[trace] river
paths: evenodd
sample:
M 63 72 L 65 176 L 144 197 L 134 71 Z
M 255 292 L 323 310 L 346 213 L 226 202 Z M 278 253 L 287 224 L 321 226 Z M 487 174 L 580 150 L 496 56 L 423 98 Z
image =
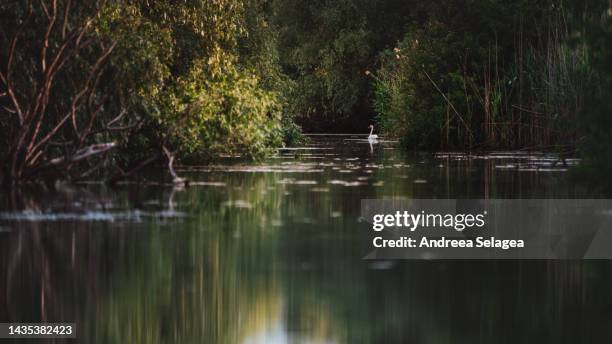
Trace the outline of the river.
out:
M 563 163 L 546 154 L 512 152 L 481 155 L 406 152 L 387 142 L 371 145 L 358 136 L 317 136 L 305 147 L 284 150 L 256 164 L 229 157 L 209 166 L 176 168 L 193 182 L 185 189 L 163 184 L 126 183 L 113 188 L 95 183 L 59 186 L 55 192 L 32 187 L 5 193 L 0 202 L 0 322 L 76 321 L 80 343 L 550 343 L 609 342 L 612 336 L 612 265 L 606 261 L 367 261 L 362 259 L 360 201 L 369 198 L 596 198 L 589 189 L 571 180 L 568 169 L 578 161 L 569 159 Z

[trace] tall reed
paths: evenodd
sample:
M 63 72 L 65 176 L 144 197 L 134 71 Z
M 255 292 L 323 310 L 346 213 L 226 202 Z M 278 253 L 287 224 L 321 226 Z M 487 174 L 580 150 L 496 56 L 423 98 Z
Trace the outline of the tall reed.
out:
M 495 32 L 483 43 L 482 34 L 475 32 L 459 32 L 447 23 L 431 22 L 420 28 L 412 29 L 395 50 L 384 52 L 379 70 L 372 74 L 375 86 L 375 106 L 381 125 L 388 134 L 431 148 L 518 148 L 547 149 L 572 146 L 577 137 L 575 122 L 581 106 L 585 87 L 590 81 L 592 74 L 586 47 L 579 39 L 574 43 L 570 38 L 574 33 L 568 22 L 576 13 L 569 14 L 561 1 L 557 5 L 543 10 L 540 23 L 529 13 L 519 13 L 512 22 L 512 43 L 501 41 Z

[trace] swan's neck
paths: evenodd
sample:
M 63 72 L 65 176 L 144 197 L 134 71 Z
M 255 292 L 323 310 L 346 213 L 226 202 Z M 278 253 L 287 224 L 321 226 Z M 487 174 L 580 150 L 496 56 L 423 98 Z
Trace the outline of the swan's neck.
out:
M 369 135 L 372 136 L 374 128 L 372 127 L 371 126 L 371 130 Z

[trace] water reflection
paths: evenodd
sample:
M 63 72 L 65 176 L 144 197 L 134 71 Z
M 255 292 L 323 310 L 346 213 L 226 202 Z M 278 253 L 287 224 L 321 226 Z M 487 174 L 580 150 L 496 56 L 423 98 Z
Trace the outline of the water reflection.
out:
M 81 343 L 446 343 L 597 342 L 612 338 L 612 298 L 608 291 L 612 285 L 612 266 L 607 262 L 363 262 L 358 230 L 360 199 L 391 197 L 447 198 L 550 198 L 594 197 L 588 189 L 571 181 L 567 173 L 498 167 L 502 166 L 553 162 L 538 157 L 536 162 L 522 156 L 507 155 L 485 158 L 467 156 L 403 153 L 386 144 L 371 145 L 342 139 L 318 140 L 304 149 L 282 150 L 279 155 L 256 165 L 231 160 L 211 167 L 180 169 L 195 182 L 183 191 L 167 186 L 126 185 L 114 190 L 100 185 L 61 186 L 55 191 L 32 189 L 3 195 L 0 211 L 0 321 L 77 321 Z

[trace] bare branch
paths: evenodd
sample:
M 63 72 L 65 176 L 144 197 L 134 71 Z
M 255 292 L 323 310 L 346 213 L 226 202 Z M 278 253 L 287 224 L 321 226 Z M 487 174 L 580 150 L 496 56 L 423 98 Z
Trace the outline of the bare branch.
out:
M 168 159 L 168 167 L 169 171 L 173 178 L 173 183 L 176 184 L 186 184 L 189 182 L 184 178 L 182 178 L 177 175 L 173 167 L 174 159 L 175 159 L 174 155 L 164 146 L 163 145 L 162 148 L 164 152 Z
M 95 75 L 97 71 L 111 53 L 118 42 L 114 41 L 111 45 L 98 59 L 94 65 L 87 79 L 83 88 L 75 97 L 72 102 L 70 111 L 72 120 L 73 128 L 78 136 L 78 127 L 76 121 L 76 110 L 79 103 L 82 97 L 89 91 L 91 82 Z
M 71 55 L 77 52 L 84 45 L 89 43 L 86 40 L 82 45 L 81 41 L 88 29 L 100 12 L 106 1 L 103 1 L 97 9 L 94 15 L 84 21 L 82 25 L 72 30 L 68 36 L 63 35 L 64 39 L 57 51 L 49 67 L 43 75 L 43 80 L 37 92 L 36 101 L 31 104 L 28 117 L 34 117 L 40 113 L 38 121 L 41 121 L 46 107 L 51 86 L 56 73 L 61 69 Z M 65 12 L 64 21 L 67 26 L 68 12 Z M 73 44 L 72 49 L 67 49 Z M 46 65 L 46 58 L 43 64 Z
M 72 0 L 68 0 L 65 7 L 64 12 L 64 18 L 62 28 L 62 39 L 65 39 L 66 35 L 66 32 L 68 23 L 69 13 L 71 6 Z
M 57 17 L 57 0 L 53 0 L 52 5 L 51 15 L 49 16 L 48 10 L 47 10 L 43 0 L 40 0 L 41 4 L 45 10 L 46 15 L 49 19 L 49 24 L 45 33 L 43 41 L 43 45 L 41 54 L 42 72 L 44 74 L 46 70 L 46 55 L 49 44 L 49 38 L 55 24 Z
M 7 57 L 6 74 L 3 78 L 5 83 L 7 87 L 7 92 L 10 97 L 14 107 L 18 115 L 20 124 L 23 124 L 24 118 L 23 113 L 20 106 L 15 94 L 13 90 L 11 79 L 11 69 L 14 56 L 15 49 L 20 35 L 29 21 L 33 11 L 32 0 L 28 0 L 26 16 L 25 17 L 17 28 L 9 46 L 9 49 Z
M 2 106 L 5 111 L 9 113 L 14 114 L 16 113 L 16 111 L 5 106 Z
M 43 163 L 27 171 L 27 174 L 29 178 L 41 173 L 44 170 L 51 168 L 56 169 L 60 167 L 65 168 L 65 167 L 81 161 L 90 157 L 104 153 L 117 146 L 115 142 L 109 142 L 111 143 L 93 144 L 78 150 L 74 154 L 70 153 Z
M 45 72 L 47 68 L 46 59 L 47 52 L 49 45 L 49 39 L 57 18 L 57 0 L 53 0 L 51 7 L 51 15 L 44 1 L 45 0 L 40 0 L 40 3 L 49 21 L 42 43 L 41 58 L 41 69 L 43 76 L 43 82 L 41 83 L 41 87 L 35 102 L 31 105 L 27 115 L 26 121 L 29 122 L 38 114 L 39 118 L 35 128 L 34 132 L 27 149 L 28 151 L 30 149 L 37 136 L 46 111 L 46 106 L 48 102 L 48 95 L 50 91 L 51 82 Z
M 79 146 L 83 144 L 85 142 L 84 141 L 91 131 L 92 128 L 97 117 L 108 97 L 109 96 L 105 96 L 104 98 L 96 108 L 95 110 L 91 112 L 88 124 L 87 124 L 86 128 L 82 134 L 80 134 L 80 139 Z
M 40 150 L 37 154 L 30 159 L 29 164 L 31 165 L 35 164 L 38 159 L 42 156 L 44 151 L 42 150 Z
M 39 168 L 43 168 L 65 164 L 71 164 L 85 159 L 92 156 L 103 153 L 115 147 L 117 143 L 113 142 L 108 143 L 94 144 L 80 149 L 72 155 L 59 157 L 51 160 Z
M 47 19 L 50 19 L 50 16 L 49 11 L 44 1 L 45 0 L 39 0 L 40 3 L 44 13 L 46 15 Z
M 18 73 L 14 63 L 17 59 L 20 43 L 26 32 L 26 27 L 32 23 L 34 0 L 26 0 L 23 15 L 11 37 L 2 36 L 9 43 L 6 52 L 6 64 L 0 67 L 0 99 L 10 98 L 10 104 L 1 104 L 0 109 L 3 113 L 16 114 L 19 118 L 19 126 L 15 127 L 16 132 L 8 154 L 5 180 L 14 180 L 36 178 L 46 168 L 52 167 L 54 171 L 69 171 L 72 165 L 89 157 L 106 152 L 115 146 L 115 142 L 84 147 L 86 140 L 92 133 L 106 100 L 98 101 L 98 84 L 104 72 L 104 65 L 118 42 L 100 44 L 100 52 L 93 63 L 82 85 L 76 86 L 68 109 L 55 109 L 61 116 L 56 124 L 45 122 L 55 77 L 86 45 L 101 42 L 100 38 L 89 35 L 93 24 L 97 19 L 107 0 L 98 1 L 94 13 L 72 25 L 70 21 L 72 15 L 76 15 L 72 0 L 38 0 L 42 17 L 48 20 L 43 28 L 39 65 L 41 69 L 41 78 L 32 93 L 24 91 L 23 96 L 28 98 L 21 99 L 22 91 L 12 85 L 12 75 Z M 51 160 L 47 156 L 47 145 L 59 136 L 60 129 L 64 128 L 71 119 L 76 138 L 62 138 L 64 154 Z M 111 125 L 119 122 L 125 114 L 121 114 L 106 125 L 105 130 L 116 130 L 124 128 Z M 84 115 L 80 132 L 77 124 L 77 115 L 82 111 Z M 48 125 L 52 126 L 41 139 L 43 129 Z
M 27 149 L 28 153 L 26 159 L 27 160 L 35 154 L 37 149 L 51 139 L 69 118 L 72 118 L 73 127 L 77 136 L 82 137 L 82 135 L 78 132 L 78 128 L 76 122 L 76 111 L 81 99 L 90 89 L 91 80 L 93 79 L 98 72 L 98 70 L 105 60 L 110 54 L 116 45 L 115 41 L 96 62 L 89 75 L 82 89 L 73 99 L 71 103 L 71 107 L 68 113 L 58 124 L 54 129 L 50 132 L 39 142 L 35 144 L 35 141 L 39 132 L 42 121 L 44 117 L 44 112 L 39 117 L 34 132 Z M 47 95 L 48 91 L 46 91 Z
M 122 109 L 122 110 L 117 117 L 116 117 L 107 123 L 107 127 L 109 127 L 111 126 L 122 119 L 127 113 L 127 111 L 126 109 Z
M 61 44 L 51 64 L 43 78 L 43 82 L 41 84 L 37 93 L 36 101 L 32 103 L 29 111 L 30 117 L 34 117 L 37 113 L 41 113 L 38 121 L 41 121 L 44 116 L 44 112 L 47 102 L 49 93 L 55 76 L 67 61 L 71 54 L 75 53 L 82 47 L 78 43 L 74 45 L 73 49 L 67 50 L 73 39 L 80 41 L 80 37 L 84 35 L 87 27 L 85 25 L 80 29 L 74 29 L 71 33 Z
M 140 120 L 132 124 L 121 126 L 111 126 L 115 123 L 122 119 L 127 113 L 127 109 L 122 109 L 118 116 L 113 119 L 107 123 L 105 127 L 89 133 L 89 135 L 93 135 L 105 132 L 116 131 L 124 131 L 139 127 L 144 121 Z
M 43 139 L 33 146 L 34 147 L 30 150 L 30 154 L 49 141 L 57 132 L 64 124 L 70 117 L 70 112 L 63 117 L 60 121 Z
M 97 18 L 104 7 L 107 1 L 103 0 L 98 6 L 95 11 L 81 26 L 76 28 L 65 38 L 63 43 L 61 44 L 57 54 L 51 65 L 50 70 L 51 70 L 59 64 L 63 54 L 66 50 L 69 44 L 73 38 L 76 38 L 75 42 L 75 46 L 74 51 L 78 50 L 81 45 L 81 41 L 85 34 L 89 28 Z M 63 31 L 67 27 L 68 15 L 69 9 L 72 1 L 69 1 L 64 14 L 64 18 Z M 65 37 L 64 32 L 61 37 Z
M 74 46 L 72 50 L 74 52 L 78 51 L 81 47 L 81 41 L 85 34 L 92 24 L 96 19 L 104 5 L 105 1 L 103 1 L 101 5 L 96 9 L 96 12 L 78 27 L 71 31 L 61 44 L 50 66 L 48 71 L 49 75 L 53 74 L 60 69 L 63 63 L 64 55 L 70 45 L 74 39 Z

